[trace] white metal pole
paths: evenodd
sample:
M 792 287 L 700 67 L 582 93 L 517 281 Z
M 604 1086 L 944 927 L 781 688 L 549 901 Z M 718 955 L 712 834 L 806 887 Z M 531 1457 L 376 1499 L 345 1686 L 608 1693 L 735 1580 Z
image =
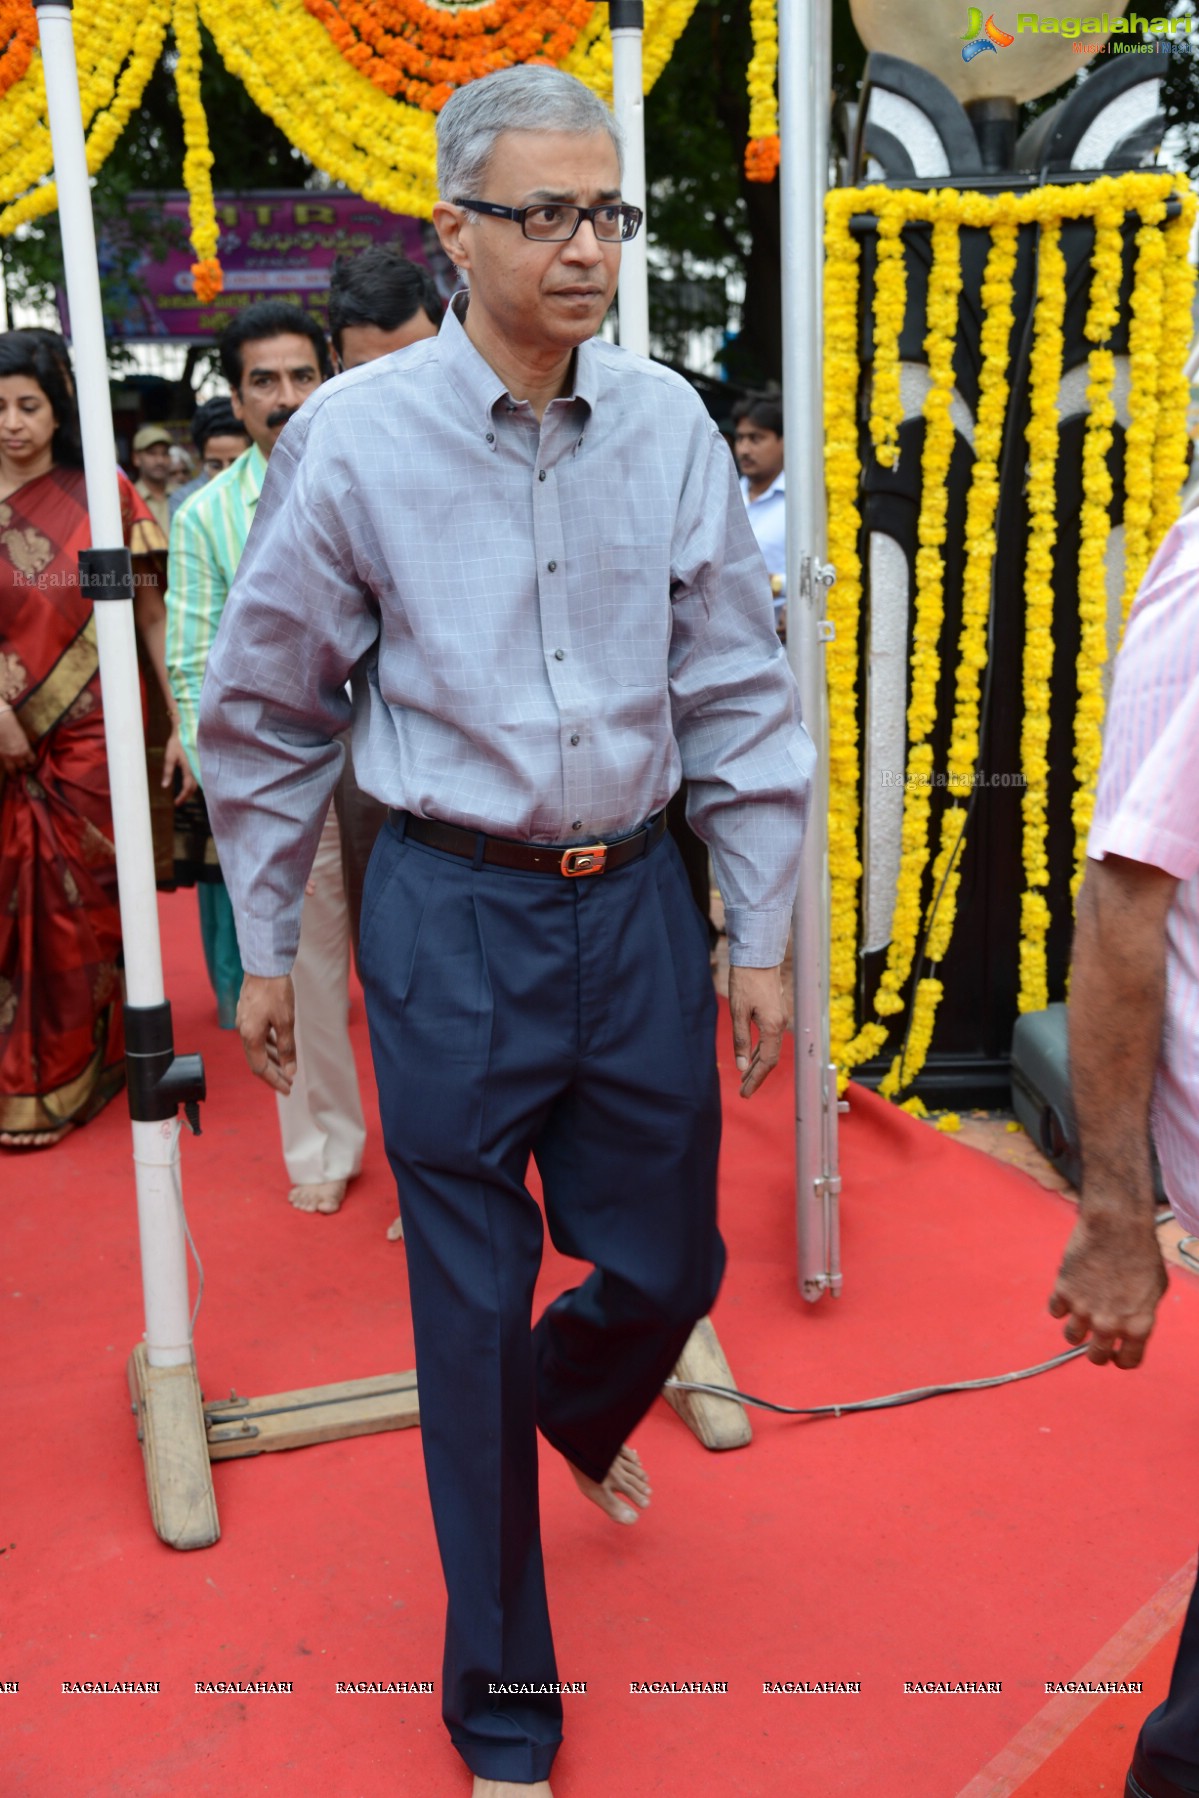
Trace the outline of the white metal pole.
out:
M 121 551 L 123 536 L 94 231 L 69 0 L 35 0 L 44 66 L 71 326 L 93 550 Z M 158 1024 L 143 1060 L 159 1069 L 170 1065 L 169 1012 L 165 1022 L 167 1048 L 163 1047 L 164 990 L 132 599 L 100 596 L 95 608 L 120 898 L 131 1061 L 138 1059 L 130 1015 L 143 1008 Z M 168 1116 L 133 1118 L 133 1137 L 148 1358 L 153 1367 L 179 1366 L 192 1361 L 185 1236 L 178 1173 L 178 1123 L 173 1106 Z
M 828 728 L 825 672 L 826 520 L 823 470 L 822 363 L 823 214 L 829 162 L 828 125 L 831 82 L 831 0 L 779 0 L 780 185 L 782 264 L 784 436 L 787 448 L 786 518 L 788 654 L 800 688 L 805 721 L 818 750 L 793 926 L 795 1023 L 798 1274 L 802 1295 L 812 1301 L 841 1289 L 838 1217 L 837 1093 L 829 1046 Z
M 613 54 L 613 108 L 624 139 L 623 198 L 643 211 L 647 210 L 644 123 L 643 56 L 644 0 L 611 0 L 609 11 Z M 647 222 L 643 224 L 638 236 L 622 248 L 618 293 L 620 344 L 638 354 L 649 357 L 649 331 Z

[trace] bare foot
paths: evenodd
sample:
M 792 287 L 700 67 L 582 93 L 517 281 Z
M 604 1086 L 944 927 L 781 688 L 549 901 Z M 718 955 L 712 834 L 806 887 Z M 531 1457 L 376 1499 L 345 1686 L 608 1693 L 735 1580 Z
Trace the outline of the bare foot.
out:
M 473 1785 L 472 1798 L 553 1798 L 548 1781 L 539 1781 L 531 1784 L 483 1779 L 476 1776 Z
M 567 1463 L 580 1490 L 614 1520 L 623 1524 L 634 1524 L 638 1519 L 637 1511 L 622 1500 L 626 1498 L 642 1511 L 649 1506 L 652 1488 L 636 1450 L 625 1444 L 618 1453 L 602 1483 L 594 1482 L 572 1464 Z
M 16 1149 L 39 1149 L 56 1145 L 75 1128 L 74 1122 L 68 1122 L 57 1128 L 45 1131 L 14 1133 L 0 1133 L 0 1147 Z
M 288 1195 L 290 1202 L 300 1211 L 314 1213 L 332 1214 L 338 1210 L 346 1193 L 348 1181 L 343 1179 L 317 1183 L 296 1185 L 291 1188 Z
M 403 1240 L 403 1231 L 402 1220 L 398 1215 L 394 1221 L 390 1224 L 386 1232 L 387 1240 L 391 1242 Z

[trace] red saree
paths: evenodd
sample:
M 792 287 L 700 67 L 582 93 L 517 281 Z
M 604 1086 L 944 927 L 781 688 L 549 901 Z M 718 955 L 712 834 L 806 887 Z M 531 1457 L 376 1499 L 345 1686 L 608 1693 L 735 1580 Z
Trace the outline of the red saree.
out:
M 92 1117 L 124 1084 L 119 912 L 96 639 L 90 604 L 79 591 L 77 555 L 91 543 L 83 472 L 56 467 L 0 501 L 0 697 L 11 705 L 35 754 L 35 763 L 13 775 L 0 774 L 0 1132 L 41 1134 Z M 137 553 L 162 552 L 166 543 L 144 504 L 123 476 L 119 477 L 126 543 Z

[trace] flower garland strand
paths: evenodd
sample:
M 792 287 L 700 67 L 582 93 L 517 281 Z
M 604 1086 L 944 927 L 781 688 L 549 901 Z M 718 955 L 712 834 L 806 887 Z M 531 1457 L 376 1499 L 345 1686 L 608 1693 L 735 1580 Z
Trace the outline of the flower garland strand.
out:
M 100 169 L 137 106 L 163 47 L 172 0 L 144 0 L 140 10 L 103 9 L 86 18 L 76 14 L 77 56 L 81 72 L 81 96 L 84 121 L 92 122 L 86 140 L 87 168 L 92 175 Z M 53 153 L 45 117 L 46 105 L 42 61 L 39 53 L 26 76 L 6 98 L 2 112 L 5 127 L 12 126 L 19 102 L 28 93 L 33 113 L 24 140 L 15 147 L 25 155 L 12 162 L 0 155 L 0 235 L 11 233 L 19 225 L 56 209 L 57 187 L 48 177 L 53 167 Z M 112 56 L 103 58 L 94 44 L 94 34 L 103 28 L 111 31 Z M 112 15 L 119 12 L 122 25 Z M 126 64 L 116 79 L 122 60 Z
M 38 31 L 35 12 L 28 0 L 0 0 L 0 96 L 24 77 L 38 44 Z
M 1129 423 L 1125 443 L 1125 546 L 1123 612 L 1125 620 L 1146 571 L 1151 553 L 1153 466 L 1158 420 L 1158 386 L 1163 329 L 1163 268 L 1167 248 L 1161 225 L 1166 213 L 1165 195 L 1140 208 L 1141 224 L 1136 236 L 1136 260 L 1129 332 Z
M 899 457 L 898 438 L 903 416 L 901 384 L 900 338 L 905 321 L 907 300 L 906 262 L 902 231 L 909 216 L 905 193 L 885 193 L 877 208 L 876 263 L 873 314 L 874 333 L 870 388 L 870 435 L 876 458 L 882 467 L 894 467 Z
M 907 723 L 908 749 L 901 832 L 901 863 L 886 962 L 873 1003 L 880 1018 L 903 1010 L 902 990 L 910 977 L 921 920 L 921 890 L 929 853 L 929 825 L 934 769 L 930 736 L 937 719 L 936 699 L 941 667 L 940 640 L 944 618 L 944 565 L 949 475 L 955 437 L 951 406 L 954 384 L 953 353 L 958 334 L 961 273 L 958 225 L 951 196 L 933 195 L 932 264 L 928 281 L 927 328 L 924 345 L 931 383 L 923 407 L 925 431 L 921 471 L 921 498 L 915 566 L 915 611 Z M 923 1061 L 941 982 L 921 979 L 917 988 L 908 1041 L 913 1057 Z M 883 1096 L 892 1097 L 905 1083 L 901 1055 L 897 1056 L 878 1087 Z
M 955 684 L 955 703 L 947 761 L 947 805 L 942 813 L 939 846 L 932 873 L 925 953 L 930 963 L 939 964 L 947 954 L 954 928 L 970 795 L 979 758 L 981 682 L 987 663 L 993 565 L 997 547 L 995 529 L 999 495 L 999 468 L 1010 389 L 1007 373 L 1014 320 L 1012 285 L 1017 261 L 1018 229 L 1014 222 L 1014 195 L 999 196 L 980 296 L 984 308 L 980 339 L 979 391 L 974 436 L 974 463 L 966 505 L 962 613 Z M 902 1069 L 902 1085 L 910 1085 L 926 1061 L 943 989 L 939 976 L 920 979 Z
M 1066 264 L 1061 249 L 1061 220 L 1051 218 L 1041 223 L 1038 250 L 1035 327 L 1030 373 L 1030 415 L 1027 428 L 1029 529 L 1025 566 L 1025 625 L 1022 684 L 1024 704 L 1021 743 L 1024 891 L 1021 902 L 1018 1009 L 1022 1012 L 1043 1009 L 1048 1003 L 1046 940 L 1051 916 L 1043 894 L 1049 875 L 1047 850 L 1048 748 L 1053 647 L 1053 552 L 1056 539 L 1056 473 L 1059 445 L 1058 396 L 1062 372 Z
M 1150 527 L 1149 553 L 1153 554 L 1178 515 L 1181 491 L 1187 475 L 1189 385 L 1186 378 L 1187 345 L 1185 332 L 1175 338 L 1172 332 L 1162 346 L 1159 358 L 1157 430 L 1152 477 L 1153 504 Z M 1188 253 L 1199 207 L 1199 201 L 1185 176 L 1179 175 L 1174 196 L 1180 211 L 1164 228 L 1165 257 L 1162 286 L 1162 317 L 1165 322 L 1192 318 L 1197 271 Z
M 223 61 L 261 108 L 316 167 L 391 211 L 429 218 L 436 198 L 434 116 L 428 108 L 391 97 L 354 63 L 364 54 L 339 5 L 332 8 L 327 30 L 300 0 L 272 0 L 269 5 L 249 5 L 240 0 L 192 0 Z M 402 20 L 402 30 L 387 33 L 417 47 L 435 46 L 461 58 L 458 72 L 470 78 L 464 48 L 483 24 L 504 33 L 502 64 L 525 48 L 545 61 L 547 48 L 563 52 L 559 64 L 608 102 L 612 92 L 611 42 L 605 6 L 577 0 L 493 0 L 489 7 L 451 10 L 424 0 L 386 0 L 376 5 L 344 0 L 344 8 L 377 33 L 388 20 Z M 88 166 L 95 174 L 139 100 L 162 47 L 173 0 L 145 0 L 136 8 L 117 0 L 76 0 L 73 18 L 84 118 L 89 123 Z M 54 208 L 53 167 L 41 57 L 33 47 L 21 73 L 15 30 L 29 34 L 34 12 L 28 0 L 0 0 L 0 78 L 9 80 L 0 114 L 0 235 Z M 697 0 L 646 0 L 643 61 L 645 91 L 652 89 L 693 11 Z M 331 34 L 334 11 L 343 30 L 340 43 Z
M 436 113 L 457 87 L 499 69 L 521 63 L 542 62 L 557 66 L 571 51 L 592 15 L 592 0 L 502 0 L 454 13 L 432 8 L 422 0 L 304 0 L 309 11 L 323 25 L 345 60 L 385 93 Z
M 751 0 L 750 15 L 753 51 L 747 74 L 747 82 L 750 102 L 749 139 L 745 154 L 746 179 L 760 184 L 772 181 L 779 167 L 780 149 L 776 86 L 779 44 L 776 0 Z
M 829 789 L 830 796 L 828 834 L 831 913 L 830 968 L 830 1053 L 845 1082 L 849 1069 L 878 1052 L 887 1038 L 885 1029 L 868 1021 L 856 1035 L 854 1018 L 858 952 L 858 884 L 862 871 L 859 853 L 860 785 L 857 690 L 862 579 L 859 498 L 861 475 L 856 404 L 860 380 L 858 344 L 861 252 L 849 224 L 860 203 L 857 194 L 844 190 L 828 195 L 825 225 L 825 355 L 823 397 L 829 557 L 837 573 L 827 598 L 834 635 L 827 649 Z
M 219 237 L 211 175 L 213 159 L 201 96 L 201 42 L 196 0 L 174 0 L 173 29 L 178 52 L 175 79 L 183 122 L 185 149 L 183 177 L 189 200 L 191 241 L 198 260 L 191 267 L 193 290 L 200 305 L 210 304 L 223 290 L 223 275 L 217 255 Z
M 1115 183 L 1108 178 L 1100 179 L 1091 267 L 1090 301 L 1083 333 L 1092 345 L 1088 361 L 1087 416 L 1082 454 L 1083 494 L 1079 525 L 1078 594 L 1080 633 L 1077 661 L 1077 701 L 1074 723 L 1074 761 L 1075 789 L 1071 800 L 1075 840 L 1071 895 L 1076 900 L 1085 869 L 1086 844 L 1092 819 L 1102 745 L 1104 706 L 1103 676 L 1108 654 L 1106 557 L 1111 525 L 1112 481 L 1109 464 L 1116 414 L 1114 402 L 1115 356 L 1107 345 L 1119 322 L 1119 301 L 1123 272 L 1123 206 L 1114 196 Z
M 1003 225 L 1013 274 L 1016 228 L 1037 223 L 1044 232 L 1037 275 L 1038 307 L 1028 444 L 1033 470 L 1025 583 L 1024 716 L 1021 751 L 1026 788 L 1023 814 L 1025 887 L 1021 910 L 1021 1008 L 1047 1002 L 1046 826 L 1048 706 L 1052 659 L 1054 513 L 1065 267 L 1060 245 L 1061 220 L 1095 218 L 1101 205 L 1139 214 L 1143 224 L 1178 186 L 1171 176 L 1136 173 L 1076 186 L 1043 188 L 1019 196 L 871 188 L 833 192 L 826 201 L 825 406 L 830 555 L 840 573 L 829 602 L 838 635 L 827 656 L 830 703 L 829 839 L 833 945 L 830 980 L 832 1045 L 842 1085 L 853 1067 L 878 1052 L 886 1033 L 873 1020 L 854 1030 L 858 971 L 858 906 L 861 763 L 856 721 L 862 573 L 860 559 L 860 464 L 856 406 L 862 375 L 858 354 L 860 293 L 853 215 L 873 212 L 900 253 L 902 225 L 941 219 L 992 230 L 992 257 Z M 944 886 L 939 909 L 927 918 L 929 959 L 938 962 L 948 946 L 956 907 L 955 840 L 962 828 L 951 790 L 970 767 L 969 738 L 977 732 L 977 699 L 969 695 L 971 665 L 980 680 L 986 657 L 985 624 L 993 547 L 980 535 L 985 473 L 994 446 L 985 423 L 988 349 L 984 347 L 976 437 L 976 466 L 967 503 L 967 549 L 950 770 L 951 792 L 933 872 L 933 898 Z M 1146 505 L 1150 547 L 1174 515 L 1186 448 L 1180 372 L 1172 360 L 1137 403 L 1152 395 L 1151 461 L 1135 458 L 1125 477 L 1130 501 Z M 900 271 L 888 272 L 889 252 L 880 250 L 876 288 L 874 368 L 870 394 L 871 438 L 881 449 L 897 444 L 901 412 L 896 375 L 882 364 L 898 362 Z M 1182 218 L 1155 227 L 1164 244 L 1157 304 L 1159 315 L 1187 316 L 1194 277 L 1185 255 L 1194 202 L 1187 193 Z M 917 985 L 905 1059 L 905 1084 L 914 1075 L 920 1042 L 936 1013 L 936 987 Z M 1085 462 L 1090 505 L 1101 505 L 1102 408 Z M 1138 240 L 1137 276 L 1150 282 L 1136 297 L 1143 323 L 1154 260 Z M 1076 743 L 1093 744 L 1082 669 Z M 1001 331 L 999 292 L 984 298 L 984 334 Z M 1095 402 L 1108 382 L 1102 358 L 1090 367 Z M 1103 651 L 1090 633 L 1084 668 L 1093 669 Z M 1099 565 L 1083 556 L 1080 572 L 1085 593 Z M 1093 259 L 1110 273 L 1110 235 Z M 1102 296 L 1095 291 L 1092 330 L 1101 329 Z M 1004 278 L 989 256 L 985 287 Z M 1098 515 L 1088 512 L 1087 540 L 1093 542 Z M 1085 747 L 1075 767 L 1087 767 Z

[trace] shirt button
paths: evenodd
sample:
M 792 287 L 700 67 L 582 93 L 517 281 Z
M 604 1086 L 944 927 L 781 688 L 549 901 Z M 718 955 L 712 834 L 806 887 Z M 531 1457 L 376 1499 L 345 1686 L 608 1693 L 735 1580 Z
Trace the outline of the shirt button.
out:
M 573 831 L 581 831 L 583 827 L 581 820 L 574 820 L 571 827 Z
M 486 441 L 490 444 L 494 443 L 495 439 L 494 433 L 489 431 L 486 435 Z
M 547 563 L 547 569 L 550 573 L 556 571 L 558 565 L 556 560 L 552 560 Z
M 572 746 L 577 746 L 580 741 L 580 736 L 577 732 L 571 734 L 569 741 Z
M 539 471 L 538 478 L 540 482 L 544 482 L 546 480 L 547 476 L 546 470 L 543 469 Z
M 566 659 L 566 651 L 562 648 L 557 648 L 554 653 L 555 659 L 560 661 Z

